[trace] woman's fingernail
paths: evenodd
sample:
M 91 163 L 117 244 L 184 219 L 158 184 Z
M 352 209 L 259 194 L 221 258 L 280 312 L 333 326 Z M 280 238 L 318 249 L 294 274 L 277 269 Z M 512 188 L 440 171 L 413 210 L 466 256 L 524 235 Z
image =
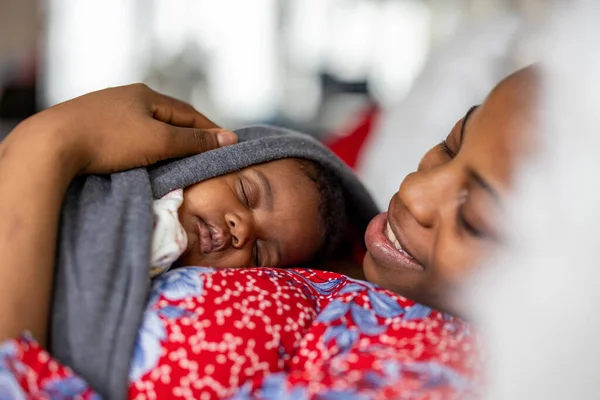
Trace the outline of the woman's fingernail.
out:
M 237 143 L 237 135 L 231 131 L 223 130 L 224 131 L 220 131 L 217 135 L 217 139 L 220 147 L 221 146 L 225 146 L 230 145 Z

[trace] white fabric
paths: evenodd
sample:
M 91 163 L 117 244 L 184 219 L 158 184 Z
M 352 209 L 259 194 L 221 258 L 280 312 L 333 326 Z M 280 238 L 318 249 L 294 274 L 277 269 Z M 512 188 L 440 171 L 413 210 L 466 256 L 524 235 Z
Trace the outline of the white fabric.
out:
M 186 248 L 188 242 L 186 233 L 178 218 L 178 210 L 183 202 L 183 189 L 178 189 L 168 193 L 160 199 L 153 201 L 154 226 L 152 246 L 150 276 L 152 278 L 167 271 L 176 260 L 182 255 Z

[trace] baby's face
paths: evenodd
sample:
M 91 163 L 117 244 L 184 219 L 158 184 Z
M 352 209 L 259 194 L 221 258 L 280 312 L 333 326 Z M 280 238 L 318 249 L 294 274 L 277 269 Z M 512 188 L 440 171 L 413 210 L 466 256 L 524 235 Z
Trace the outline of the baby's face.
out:
M 179 217 L 188 237 L 188 247 L 176 264 L 180 266 L 198 265 L 231 268 L 256 267 L 283 267 L 308 261 L 318 250 L 322 242 L 322 235 L 318 212 L 319 194 L 315 184 L 304 174 L 296 160 L 285 159 L 255 166 L 195 184 L 184 190 L 184 201 L 179 210 Z

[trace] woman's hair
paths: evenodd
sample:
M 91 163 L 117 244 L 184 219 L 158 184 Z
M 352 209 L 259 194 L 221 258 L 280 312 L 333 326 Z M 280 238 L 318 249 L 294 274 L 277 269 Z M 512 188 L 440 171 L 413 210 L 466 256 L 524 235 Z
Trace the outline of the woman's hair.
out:
M 312 161 L 304 159 L 294 159 L 299 165 L 302 172 L 316 185 L 319 196 L 319 205 L 318 211 L 322 228 L 322 244 L 317 254 L 313 257 L 311 261 L 319 261 L 327 257 L 335 251 L 342 241 L 347 221 L 345 198 L 341 182 L 337 176 L 332 170 Z

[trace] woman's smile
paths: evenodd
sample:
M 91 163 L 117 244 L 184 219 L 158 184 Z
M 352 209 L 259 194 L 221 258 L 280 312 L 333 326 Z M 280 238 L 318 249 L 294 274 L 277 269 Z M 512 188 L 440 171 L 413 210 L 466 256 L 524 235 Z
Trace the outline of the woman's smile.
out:
M 365 242 L 368 250 L 371 256 L 377 264 L 391 268 L 404 268 L 417 271 L 421 271 L 425 269 L 416 259 L 403 248 L 393 231 L 389 221 L 387 213 L 382 213 L 373 219 L 369 225 L 365 234 Z

